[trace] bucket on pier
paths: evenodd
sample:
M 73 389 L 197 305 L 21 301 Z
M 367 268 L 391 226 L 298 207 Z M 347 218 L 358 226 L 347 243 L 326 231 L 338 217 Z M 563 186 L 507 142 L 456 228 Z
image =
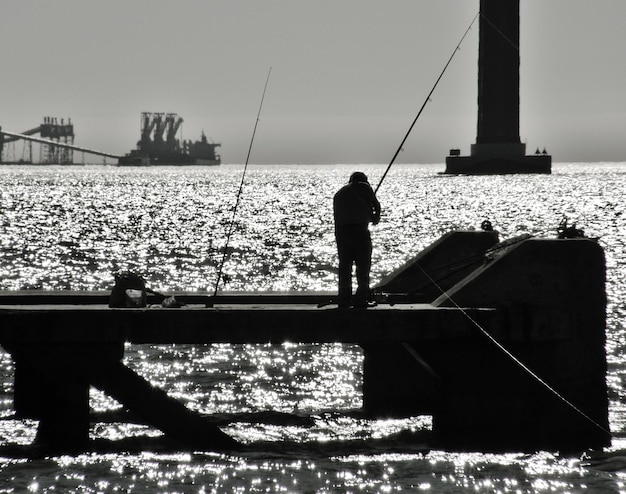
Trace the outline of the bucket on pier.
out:
M 138 274 L 130 272 L 115 273 L 115 284 L 112 290 L 109 301 L 109 307 L 116 308 L 134 308 L 147 306 L 147 294 L 145 280 Z

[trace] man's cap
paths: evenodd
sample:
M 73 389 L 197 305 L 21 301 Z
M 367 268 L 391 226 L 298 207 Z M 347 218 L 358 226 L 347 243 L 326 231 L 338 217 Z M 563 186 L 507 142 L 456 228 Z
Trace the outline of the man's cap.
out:
M 368 183 L 368 181 L 367 176 L 362 172 L 358 171 L 351 174 L 349 181 L 350 183 L 359 182 L 364 182 Z

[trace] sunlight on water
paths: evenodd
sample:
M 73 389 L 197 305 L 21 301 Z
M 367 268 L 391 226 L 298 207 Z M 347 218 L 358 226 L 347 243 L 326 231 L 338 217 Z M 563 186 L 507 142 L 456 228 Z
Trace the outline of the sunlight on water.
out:
M 334 413 L 325 413 L 313 415 L 313 425 L 301 426 L 285 426 L 245 422 L 238 422 L 223 429 L 242 442 L 250 444 L 256 441 L 286 441 L 295 443 L 339 441 L 355 441 L 369 439 L 379 439 L 398 434 L 404 431 L 418 432 L 432 429 L 432 417 L 424 416 L 399 419 L 368 419 L 345 416 Z M 353 447 L 359 443 L 353 442 Z
M 233 422 L 223 428 L 254 449 L 242 454 L 93 454 L 26 461 L 0 458 L 0 492 L 216 492 L 477 492 L 481 493 L 626 492 L 626 359 L 626 261 L 624 200 L 626 163 L 605 165 L 555 164 L 552 176 L 503 176 L 461 177 L 437 175 L 438 167 L 395 165 L 378 193 L 384 210 L 381 224 L 371 229 L 374 242 L 372 284 L 451 229 L 475 229 L 488 218 L 504 240 L 525 234 L 553 237 L 563 215 L 601 243 L 607 260 L 607 346 L 610 423 L 616 439 L 606 458 L 587 460 L 549 453 L 498 455 L 421 451 L 402 435 L 430 430 L 429 418 L 415 417 L 399 420 L 374 420 L 348 414 L 361 407 L 362 351 L 350 345 L 127 345 L 124 363 L 195 411 L 207 414 L 282 412 L 310 417 L 310 422 Z M 243 167 L 190 168 L 42 167 L 5 166 L 0 169 L 0 289 L 110 290 L 116 270 L 129 269 L 144 274 L 150 287 L 158 290 L 213 291 Z M 224 290 L 336 290 L 336 262 L 331 209 L 332 196 L 357 166 L 252 166 L 249 170 L 224 269 Z M 23 445 L 32 443 L 38 423 L 13 417 L 13 362 L 6 353 L 0 352 L 0 444 Z M 113 421 L 92 424 L 92 439 L 159 438 L 160 432 L 146 426 Z M 89 403 L 96 412 L 120 412 L 120 404 L 92 388 Z M 385 166 L 359 166 L 376 185 Z
M 128 348 L 125 359 L 128 366 L 150 381 L 154 385 L 166 390 L 170 395 L 186 403 L 189 408 L 205 413 L 255 412 L 272 410 L 282 412 L 309 412 L 319 410 L 361 408 L 360 392 L 362 380 L 360 363 L 362 353 L 360 347 L 337 344 L 313 345 L 221 345 L 176 345 L 148 346 L 136 345 Z
M 135 437 L 161 437 L 163 433 L 148 426 L 125 423 L 114 423 L 98 423 L 90 430 L 90 438 L 95 439 L 104 439 L 112 441 Z
M 151 287 L 166 290 L 211 290 L 216 278 L 216 268 L 221 259 L 241 170 L 235 166 L 206 169 L 120 169 L 112 167 L 55 169 L 36 172 L 31 168 L 5 166 L 0 172 L 2 190 L 0 219 L 2 264 L 1 289 L 43 288 L 110 289 L 114 270 L 133 269 L 145 275 Z M 547 180 L 542 176 L 509 176 L 463 177 L 433 175 L 433 167 L 396 166 L 378 193 L 383 206 L 383 222 L 372 230 L 375 243 L 373 282 L 450 229 L 477 229 L 483 219 L 489 218 L 505 239 L 525 233 L 553 236 L 563 214 L 584 228 L 587 233 L 612 242 L 623 223 L 620 175 L 598 188 L 595 172 L 580 173 L 575 165 L 565 165 Z M 252 290 L 329 290 L 335 288 L 335 253 L 332 222 L 332 195 L 347 179 L 352 167 L 252 166 L 236 219 L 236 229 L 229 245 L 225 288 Z M 382 172 L 381 166 L 363 166 L 374 185 Z M 577 182 L 576 190 L 570 187 L 573 175 Z
M 24 445 L 31 444 L 35 438 L 37 422 L 33 420 L 15 420 L 11 418 L 0 420 L 0 445 L 15 444 Z

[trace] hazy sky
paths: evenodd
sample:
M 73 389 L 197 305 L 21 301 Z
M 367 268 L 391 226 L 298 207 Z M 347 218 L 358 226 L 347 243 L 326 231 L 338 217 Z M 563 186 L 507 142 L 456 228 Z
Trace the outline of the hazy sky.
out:
M 121 155 L 137 145 L 141 111 L 175 112 L 184 118 L 183 137 L 197 139 L 202 131 L 222 145 L 223 163 L 244 163 L 268 70 L 272 70 L 250 163 L 388 163 L 443 67 L 480 6 L 478 0 L 0 0 L 0 43 L 2 47 L 2 90 L 0 94 L 0 124 L 5 131 L 20 132 L 38 125 L 44 116 L 70 117 L 75 127 L 76 144 Z M 530 152 L 545 147 L 556 161 L 626 161 L 626 0 L 521 0 L 521 137 Z M 457 146 L 466 155 L 476 136 L 476 96 L 478 27 L 475 23 L 421 117 L 397 162 L 442 164 L 449 149 Z

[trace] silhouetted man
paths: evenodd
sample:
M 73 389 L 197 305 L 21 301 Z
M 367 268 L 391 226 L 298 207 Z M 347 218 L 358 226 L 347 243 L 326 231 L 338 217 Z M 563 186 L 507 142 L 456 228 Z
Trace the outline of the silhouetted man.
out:
M 371 264 L 372 243 L 368 226 L 370 222 L 375 225 L 379 223 L 381 207 L 364 173 L 355 172 L 350 176 L 349 183 L 341 188 L 334 196 L 333 203 L 335 230 L 339 261 L 339 270 L 338 303 L 340 308 L 346 308 L 351 305 L 352 291 L 352 265 L 356 266 L 357 289 L 353 302 L 354 307 L 361 308 L 366 308 L 369 294 L 369 276 Z

